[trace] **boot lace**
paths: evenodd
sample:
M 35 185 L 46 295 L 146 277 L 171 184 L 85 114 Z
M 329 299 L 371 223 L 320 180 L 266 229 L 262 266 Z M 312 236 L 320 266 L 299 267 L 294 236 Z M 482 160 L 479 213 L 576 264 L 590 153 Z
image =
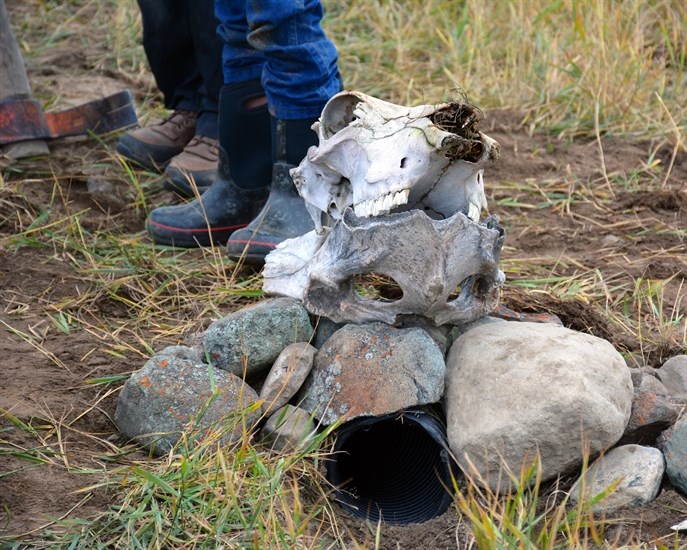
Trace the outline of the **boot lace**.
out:
M 218 140 L 201 135 L 195 135 L 183 150 L 186 152 L 208 160 L 216 160 L 219 152 L 219 145 Z
M 192 125 L 195 121 L 196 117 L 196 113 L 192 111 L 182 110 L 175 110 L 160 122 L 160 126 L 170 124 L 174 126 L 179 130 L 186 126 Z

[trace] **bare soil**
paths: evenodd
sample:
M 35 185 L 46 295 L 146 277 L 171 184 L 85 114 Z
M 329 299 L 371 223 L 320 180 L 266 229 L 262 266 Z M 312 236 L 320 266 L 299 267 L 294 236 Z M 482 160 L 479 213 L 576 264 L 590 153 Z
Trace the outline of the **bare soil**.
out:
M 113 503 L 113 496 L 102 490 L 78 491 L 98 480 L 83 470 L 100 469 L 112 443 L 121 442 L 112 421 L 117 389 L 85 383 L 88 379 L 129 373 L 143 365 L 144 357 L 133 352 L 109 353 L 100 335 L 82 328 L 63 333 L 51 320 L 62 303 L 77 301 L 85 289 L 84 277 L 66 251 L 26 239 L 20 247 L 12 244 L 13 237 L 27 228 L 40 212 L 51 211 L 49 220 L 77 214 L 84 230 L 140 235 L 144 230 L 145 211 L 132 205 L 126 175 L 113 156 L 116 135 L 99 142 L 91 138 L 52 141 L 50 157 L 12 162 L 0 159 L 0 207 L 0 408 L 32 427 L 56 453 L 37 452 L 45 464 L 30 462 L 21 456 L 37 446 L 37 438 L 0 417 L 0 437 L 3 451 L 0 455 L 0 537 L 10 540 L 61 518 L 90 518 Z M 501 159 L 484 175 L 491 212 L 499 216 L 508 233 L 502 259 L 508 275 L 502 303 L 517 311 L 556 313 L 568 327 L 608 339 L 632 361 L 656 368 L 673 355 L 684 353 L 658 324 L 641 342 L 632 331 L 609 318 L 607 307 L 622 317 L 633 304 L 616 299 L 639 279 L 664 282 L 664 315 L 687 315 L 683 283 L 687 275 L 685 232 L 687 225 L 687 154 L 679 150 L 674 158 L 671 144 L 612 139 L 561 141 L 554 136 L 528 133 L 523 113 L 488 111 L 480 129 L 501 143 Z M 77 48 L 60 47 L 49 53 L 50 59 L 33 59 L 26 66 L 35 91 L 65 90 L 65 106 L 69 100 L 86 101 L 128 87 L 141 99 L 149 82 L 134 82 L 114 74 L 102 74 L 85 62 Z M 622 523 L 607 530 L 608 539 L 673 542 L 670 526 L 687 518 L 686 500 L 666 483 L 655 503 L 617 514 Z M 381 548 L 457 548 L 466 531 L 452 511 L 421 526 L 384 527 Z M 105 296 L 87 312 L 94 326 L 108 327 L 108 319 L 131 316 L 124 300 Z M 374 541 L 374 532 L 362 522 L 342 516 L 343 523 L 358 541 Z M 579 276 L 579 287 L 556 290 L 555 283 L 528 286 L 525 280 Z M 87 178 L 96 176 L 111 182 L 119 192 L 102 196 L 87 192 Z M 159 190 L 150 196 L 153 205 L 175 200 Z M 586 284 L 590 277 L 605 283 L 605 297 Z M 652 159 L 660 159 L 660 169 L 650 169 Z M 650 311 L 639 312 L 648 320 Z

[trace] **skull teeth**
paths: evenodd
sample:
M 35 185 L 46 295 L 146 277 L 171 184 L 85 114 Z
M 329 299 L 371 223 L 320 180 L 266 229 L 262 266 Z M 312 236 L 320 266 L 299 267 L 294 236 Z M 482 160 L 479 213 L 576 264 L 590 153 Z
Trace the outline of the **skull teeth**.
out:
M 404 189 L 400 191 L 388 193 L 377 198 L 360 202 L 354 205 L 354 212 L 359 217 L 370 217 L 389 213 L 394 207 L 407 203 L 410 189 Z
M 469 203 L 469 204 L 467 217 L 473 221 L 478 222 L 479 222 L 480 213 L 481 209 L 478 205 L 472 202 Z

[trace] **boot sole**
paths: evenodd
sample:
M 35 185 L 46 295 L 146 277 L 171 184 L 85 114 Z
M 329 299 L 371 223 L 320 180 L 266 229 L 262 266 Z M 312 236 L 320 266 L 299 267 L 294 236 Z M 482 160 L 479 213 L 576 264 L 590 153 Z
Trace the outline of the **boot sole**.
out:
M 189 184 L 185 182 L 182 184 L 177 180 L 166 179 L 163 183 L 163 188 L 183 198 L 195 198 L 196 194 Z M 209 186 L 197 186 L 198 195 L 202 195 L 209 187 Z
M 255 265 L 261 265 L 265 263 L 265 258 L 271 251 L 275 249 L 278 243 L 265 242 L 254 240 L 235 240 L 228 240 L 227 247 L 227 256 L 232 260 L 236 262 L 241 261 L 246 264 Z
M 231 234 L 235 231 L 244 228 L 248 224 L 243 224 L 230 226 L 211 228 L 204 228 L 200 229 L 196 228 L 180 228 L 161 224 L 153 220 L 148 219 L 146 222 L 146 228 L 149 235 L 153 241 L 157 244 L 186 248 L 193 248 L 210 246 L 212 244 L 217 245 L 221 245 L 227 242 Z
M 172 154 L 172 151 L 159 152 L 159 160 L 157 160 L 151 155 L 140 155 L 124 141 L 119 141 L 114 149 L 127 160 L 139 166 L 152 171 L 162 173 L 169 162 L 179 152 Z

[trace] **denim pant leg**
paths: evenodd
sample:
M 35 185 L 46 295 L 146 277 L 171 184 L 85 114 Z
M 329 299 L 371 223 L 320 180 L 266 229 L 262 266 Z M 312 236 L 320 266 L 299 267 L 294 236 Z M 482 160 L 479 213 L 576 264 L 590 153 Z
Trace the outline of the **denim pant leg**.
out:
M 274 117 L 285 119 L 301 119 L 317 117 L 330 97 L 340 91 L 341 83 L 337 63 L 337 51 L 320 26 L 322 7 L 319 0 L 248 0 L 243 6 L 245 10 L 243 15 L 237 1 L 216 0 L 216 11 L 220 24 L 220 32 L 225 41 L 223 60 L 225 82 L 230 83 L 246 79 L 248 73 L 254 78 L 260 76 L 267 95 L 270 111 Z
M 187 16 L 190 26 L 196 60 L 196 65 L 202 79 L 202 83 L 198 90 L 200 97 L 200 105 L 195 133 L 218 139 L 218 114 L 219 96 L 223 83 L 222 65 L 221 61 L 223 44 L 216 31 L 217 23 L 214 13 L 214 0 L 185 0 Z
M 219 91 L 222 83 L 221 55 L 222 43 L 215 34 L 216 24 L 213 11 L 213 0 L 138 0 L 143 26 L 143 46 L 158 88 L 162 92 L 165 106 L 170 109 L 190 110 L 198 113 L 197 133 L 217 138 L 217 116 Z
M 246 0 L 215 0 L 215 15 L 219 22 L 217 30 L 218 35 L 223 42 L 222 61 L 223 76 L 225 85 L 231 85 L 251 80 L 261 79 L 265 62 L 263 53 L 254 49 L 248 42 L 248 23 L 246 17 Z

